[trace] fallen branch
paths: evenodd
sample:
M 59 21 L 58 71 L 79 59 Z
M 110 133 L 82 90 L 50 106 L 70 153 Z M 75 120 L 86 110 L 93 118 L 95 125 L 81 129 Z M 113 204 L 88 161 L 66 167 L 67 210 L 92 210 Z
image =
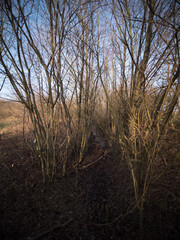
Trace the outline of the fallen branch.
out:
M 105 150 L 104 154 L 94 161 L 93 162 L 86 165 L 80 168 L 78 166 L 78 169 L 84 169 L 96 163 L 107 155 L 110 151 L 110 150 L 106 151 Z
M 93 226 L 102 227 L 111 225 L 117 222 L 120 218 L 124 218 L 131 214 L 133 211 L 137 209 L 137 205 L 135 204 L 133 208 L 125 213 L 126 214 L 121 214 L 118 216 L 112 221 L 108 223 L 99 223 L 101 224 L 91 222 L 86 225 L 90 226 Z
M 35 236 L 30 238 L 32 240 L 36 240 L 44 236 L 45 235 L 46 235 L 55 230 L 59 228 L 67 226 L 73 219 L 72 218 L 66 221 L 66 222 L 62 224 L 58 224 L 49 229 L 46 230 L 40 233 Z

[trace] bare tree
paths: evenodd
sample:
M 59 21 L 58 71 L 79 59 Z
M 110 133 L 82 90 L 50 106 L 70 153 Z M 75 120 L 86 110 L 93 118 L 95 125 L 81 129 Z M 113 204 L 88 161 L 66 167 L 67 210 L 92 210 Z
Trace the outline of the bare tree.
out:
M 155 160 L 158 151 L 157 147 L 165 131 L 174 109 L 177 103 L 180 92 L 179 83 L 179 42 L 178 38 L 179 32 L 179 27 L 177 19 L 178 9 L 178 5 L 176 1 L 129 1 L 131 0 L 118 1 L 113 0 L 109 6 L 109 10 L 113 15 L 113 21 L 107 16 L 108 22 L 113 34 L 112 41 L 116 70 L 114 70 L 114 62 L 109 73 L 111 80 L 111 85 L 115 88 L 113 92 L 119 102 L 115 105 L 113 100 L 102 80 L 105 93 L 109 101 L 112 122 L 116 129 L 115 135 L 118 143 L 121 147 L 121 151 L 125 154 L 132 176 L 136 200 L 140 215 L 140 227 L 142 232 L 143 208 L 149 185 L 151 181 L 153 164 Z M 114 85 L 114 74 L 116 78 Z
M 97 92 L 98 80 L 98 74 L 96 70 L 96 64 L 97 66 L 95 55 L 96 51 L 97 31 L 98 16 L 97 11 L 99 6 L 96 2 L 92 3 L 85 1 L 79 1 L 81 7 L 76 14 L 77 16 L 78 25 L 76 25 L 71 34 L 71 38 L 73 39 L 71 56 L 74 58 L 73 64 L 71 64 L 71 73 L 74 80 L 75 92 L 76 118 L 77 118 L 76 135 L 75 133 L 76 138 L 75 147 L 78 154 L 78 162 L 80 163 L 87 148 L 91 133 L 92 129 L 92 122 Z
M 71 117 L 69 111 L 67 100 L 67 91 L 68 81 L 67 72 L 69 68 L 63 57 L 65 53 L 65 42 L 71 28 L 71 23 L 78 8 L 78 5 L 65 1 L 30 1 L 2 1 L 1 5 L 3 13 L 3 20 L 0 25 L 2 30 L 0 35 L 1 45 L 0 60 L 5 76 L 7 76 L 18 98 L 25 106 L 28 110 L 33 124 L 33 130 L 34 140 L 37 156 L 40 159 L 44 182 L 46 176 L 51 179 L 56 171 L 57 148 L 57 141 L 60 141 L 66 145 L 65 153 L 70 145 L 71 129 Z M 65 134 L 61 140 L 57 139 L 58 133 L 60 115 L 65 128 Z M 67 153 L 64 156 L 63 172 L 65 172 Z
M 1 42 L 0 60 L 4 75 L 8 78 L 15 92 L 21 103 L 25 105 L 29 112 L 33 126 L 34 142 L 34 147 L 37 157 L 40 161 L 44 180 L 45 181 L 46 176 L 51 179 L 55 174 L 57 162 L 57 158 L 62 160 L 62 175 L 66 175 L 66 167 L 68 159 L 73 150 L 73 145 L 76 145 L 78 156 L 78 162 L 81 162 L 85 151 L 88 145 L 92 127 L 92 119 L 95 107 L 95 101 L 97 93 L 98 79 L 98 73 L 96 70 L 96 58 L 94 57 L 96 49 L 98 15 L 96 12 L 99 7 L 97 2 L 91 3 L 88 1 L 38 1 L 22 1 L 4 1 L 1 3 L 3 15 L 3 19 L 1 22 L 2 31 L 0 36 Z

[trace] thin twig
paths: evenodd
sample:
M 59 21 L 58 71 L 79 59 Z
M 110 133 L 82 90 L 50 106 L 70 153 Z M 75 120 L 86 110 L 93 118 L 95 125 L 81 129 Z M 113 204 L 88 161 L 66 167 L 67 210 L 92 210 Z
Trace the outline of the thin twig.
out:
M 91 163 L 88 164 L 80 168 L 77 169 L 84 169 L 96 163 L 104 157 L 111 151 L 109 149 L 107 152 L 106 150 L 102 156 L 101 156 L 96 160 Z
M 71 217 L 70 219 L 66 221 L 66 222 L 62 224 L 58 224 L 49 229 L 46 230 L 40 233 L 35 236 L 30 238 L 32 240 L 36 240 L 44 236 L 45 235 L 46 235 L 58 228 L 64 227 L 70 223 L 73 219 Z
M 90 223 L 86 225 L 90 225 L 91 227 L 91 225 L 100 227 L 107 226 L 108 226 L 115 223 L 116 222 L 121 218 L 123 218 L 127 216 L 133 212 L 137 207 L 137 204 L 135 204 L 133 208 L 129 211 L 128 211 L 124 214 L 125 215 L 121 214 L 112 221 L 108 223 L 104 223 L 100 224 L 96 223 Z

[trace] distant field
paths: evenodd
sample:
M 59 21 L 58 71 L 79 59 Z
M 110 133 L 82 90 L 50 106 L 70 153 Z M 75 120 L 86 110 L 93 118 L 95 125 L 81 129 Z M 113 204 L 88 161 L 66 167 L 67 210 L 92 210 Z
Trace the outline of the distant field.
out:
M 6 101 L 0 101 L 0 134 L 9 134 L 16 133 L 22 131 L 23 127 L 23 122 L 24 108 L 22 104 L 14 102 Z

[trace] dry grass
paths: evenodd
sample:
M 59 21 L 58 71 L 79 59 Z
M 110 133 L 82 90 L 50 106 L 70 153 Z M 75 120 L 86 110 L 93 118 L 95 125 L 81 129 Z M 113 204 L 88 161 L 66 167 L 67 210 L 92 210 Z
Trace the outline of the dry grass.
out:
M 4 101 L 0 101 L 0 135 L 8 134 L 12 134 L 20 132 L 22 132 L 22 128 L 24 112 L 24 108 L 22 104 L 16 102 Z

